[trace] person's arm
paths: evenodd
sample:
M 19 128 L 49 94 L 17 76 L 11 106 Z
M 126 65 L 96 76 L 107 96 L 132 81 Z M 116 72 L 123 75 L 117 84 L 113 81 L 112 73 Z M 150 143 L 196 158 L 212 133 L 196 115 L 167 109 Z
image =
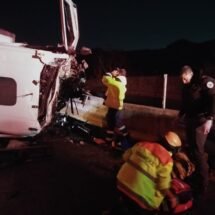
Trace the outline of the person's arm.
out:
M 120 95 L 120 99 L 124 99 L 124 94 L 126 90 L 125 86 L 113 76 L 112 77 L 111 73 L 107 73 L 103 76 L 102 81 L 102 83 L 106 86 L 112 86 L 118 89 L 119 89 L 120 93 L 121 93 Z
M 167 200 L 170 202 L 171 208 L 175 208 L 177 206 L 178 202 L 178 198 L 172 193 L 170 189 L 165 189 L 167 190 L 163 190 L 161 191 L 164 196 L 166 196 Z
M 209 120 L 215 120 L 215 89 L 213 90 L 214 92 L 210 94 L 209 95 L 209 96 L 211 104 L 209 108 L 209 110 L 207 118 Z
M 187 88 L 185 85 L 182 90 L 181 97 L 181 103 L 180 108 L 178 114 L 178 118 L 183 118 L 186 113 L 187 105 L 187 97 L 188 95 Z
M 170 189 L 171 183 L 171 174 L 173 166 L 172 160 L 171 162 L 170 162 L 166 164 L 160 164 L 158 170 L 158 174 L 157 187 L 160 191 L 167 199 L 170 203 L 172 208 L 176 207 L 177 203 L 178 205 L 178 200 L 176 196 L 172 193 Z
M 126 150 L 123 155 L 123 161 L 127 162 L 126 161 L 128 160 L 129 160 L 129 159 L 133 152 L 132 153 L 134 145 L 133 147 Z
M 105 73 L 102 78 L 102 83 L 106 86 L 108 86 L 113 78 L 111 73 Z
M 203 132 L 204 134 L 208 134 L 210 131 L 213 124 L 213 119 L 207 119 L 203 125 Z
M 213 122 L 215 119 L 215 84 L 213 80 L 208 80 L 206 83 L 206 93 L 209 99 L 208 110 L 207 119 L 203 126 L 203 130 L 204 134 L 208 134 L 210 131 L 213 124 Z

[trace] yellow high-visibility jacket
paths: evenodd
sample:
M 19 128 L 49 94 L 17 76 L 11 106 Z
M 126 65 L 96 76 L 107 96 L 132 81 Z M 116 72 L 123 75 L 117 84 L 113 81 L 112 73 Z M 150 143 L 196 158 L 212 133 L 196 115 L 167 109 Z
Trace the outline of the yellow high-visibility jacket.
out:
M 120 169 L 117 175 L 117 188 L 141 207 L 147 209 L 151 210 L 158 209 L 160 205 L 164 198 L 162 191 L 170 188 L 171 182 L 171 174 L 173 166 L 173 161 L 170 153 L 161 145 L 157 143 L 149 142 L 139 142 L 125 152 L 123 156 L 125 162 Z
M 102 83 L 107 87 L 106 96 L 105 105 L 111 108 L 117 109 L 120 110 L 123 108 L 123 101 L 125 97 L 126 89 L 126 85 L 121 82 L 117 80 L 113 77 L 112 76 L 104 75 L 102 79 Z

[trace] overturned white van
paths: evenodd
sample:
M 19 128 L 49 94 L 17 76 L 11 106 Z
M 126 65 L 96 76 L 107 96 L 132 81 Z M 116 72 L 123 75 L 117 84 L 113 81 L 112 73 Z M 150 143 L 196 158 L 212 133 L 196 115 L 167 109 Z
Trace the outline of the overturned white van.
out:
M 28 43 L 16 43 L 16 32 L 11 33 L 6 30 L 0 30 L 0 137 L 17 137 L 33 136 L 37 134 L 51 122 L 55 109 L 60 86 L 59 81 L 61 76 L 69 72 L 71 62 L 74 58 L 74 55 L 78 40 L 79 36 L 77 13 L 76 5 L 70 0 L 58 0 L 58 8 L 60 12 L 62 43 L 55 47 L 39 46 L 33 46 Z

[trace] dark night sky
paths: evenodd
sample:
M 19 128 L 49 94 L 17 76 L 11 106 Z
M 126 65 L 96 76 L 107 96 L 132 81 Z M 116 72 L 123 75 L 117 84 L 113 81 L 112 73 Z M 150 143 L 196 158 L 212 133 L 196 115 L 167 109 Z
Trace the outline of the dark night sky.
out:
M 126 50 L 139 49 L 153 49 L 162 48 L 179 39 L 186 39 L 195 42 L 202 42 L 215 39 L 215 1 L 201 0 L 134 0 L 130 1 L 126 0 L 107 0 L 109 1 L 95 0 L 88 1 L 84 0 L 75 0 L 79 11 L 80 36 L 80 43 L 90 47 L 97 47 L 111 49 L 122 49 Z
M 73 0 L 77 4 L 80 29 L 80 35 L 79 46 L 85 45 L 91 48 L 118 49 L 128 50 L 141 49 L 157 49 L 162 48 L 179 39 L 186 39 L 195 42 L 202 42 L 215 39 L 215 0 L 201 0 L 129 0 Z M 59 18 L 56 18 L 58 8 L 53 7 L 54 3 L 58 3 L 58 0 L 13 0 L 1 2 L 0 11 L 0 27 L 16 33 L 18 42 L 23 41 L 45 44 L 55 41 L 55 37 L 60 37 L 59 28 L 60 23 Z M 30 14 L 32 19 L 27 18 Z M 56 17 L 52 18 L 53 16 L 52 11 Z

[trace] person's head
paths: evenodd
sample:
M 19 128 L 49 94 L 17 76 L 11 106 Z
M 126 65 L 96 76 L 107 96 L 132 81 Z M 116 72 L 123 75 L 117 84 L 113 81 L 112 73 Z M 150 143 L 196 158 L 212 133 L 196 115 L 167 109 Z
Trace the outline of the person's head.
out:
M 180 77 L 183 84 L 185 84 L 185 85 L 190 83 L 192 78 L 194 74 L 192 68 L 190 66 L 186 65 L 182 67 L 181 72 L 181 73 Z
M 176 133 L 172 131 L 167 131 L 169 132 L 166 132 L 163 136 L 161 140 L 161 145 L 168 151 L 174 154 L 175 153 L 179 151 L 181 147 L 182 143 L 180 138 Z
M 125 69 L 121 68 L 116 68 L 117 72 L 115 72 L 116 75 L 115 76 L 116 80 L 121 82 L 123 85 L 127 85 L 127 80 L 126 76 L 127 72 Z M 113 76 L 113 73 L 112 74 Z
M 119 75 L 122 76 L 127 76 L 127 72 L 126 69 L 122 68 L 118 68 Z
M 115 75 L 115 77 L 120 75 L 121 76 L 126 76 L 127 74 L 127 73 L 126 69 L 117 67 L 116 68 L 111 71 L 113 72 L 111 72 L 114 77 Z
M 111 75 L 115 77 L 119 75 L 119 71 L 117 67 L 116 69 L 112 70 L 111 74 L 113 74 Z

